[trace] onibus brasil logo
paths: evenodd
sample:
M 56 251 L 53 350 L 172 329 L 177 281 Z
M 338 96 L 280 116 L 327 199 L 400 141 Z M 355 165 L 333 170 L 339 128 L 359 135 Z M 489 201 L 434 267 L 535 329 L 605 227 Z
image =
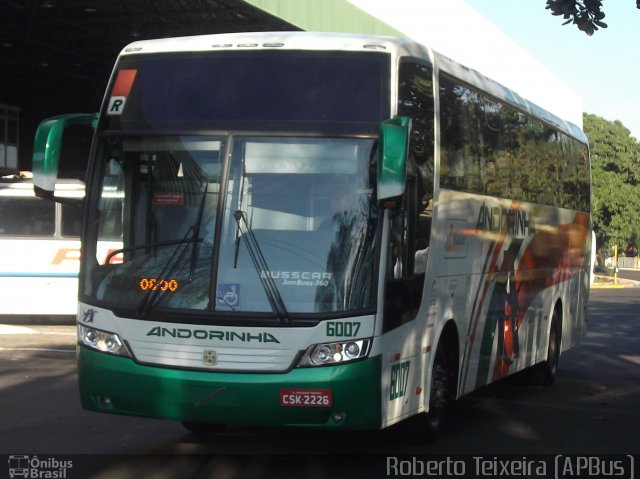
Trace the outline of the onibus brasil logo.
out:
M 23 477 L 21 478 L 55 479 L 62 479 L 67 478 L 67 470 L 73 467 L 72 461 L 68 460 L 62 460 L 55 458 L 38 458 L 38 456 L 20 455 L 10 455 L 8 459 L 8 470 L 10 478 Z

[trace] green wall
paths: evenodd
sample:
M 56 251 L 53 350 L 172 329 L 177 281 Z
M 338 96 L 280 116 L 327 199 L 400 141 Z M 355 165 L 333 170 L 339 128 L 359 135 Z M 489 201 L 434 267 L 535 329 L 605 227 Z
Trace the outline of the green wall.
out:
M 248 3 L 307 31 L 355 33 L 398 36 L 403 36 L 402 33 L 353 5 L 346 0 L 244 0 Z

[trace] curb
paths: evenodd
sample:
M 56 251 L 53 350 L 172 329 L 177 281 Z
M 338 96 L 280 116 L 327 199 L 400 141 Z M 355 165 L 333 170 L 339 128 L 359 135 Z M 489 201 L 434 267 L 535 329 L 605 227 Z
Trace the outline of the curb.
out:
M 622 289 L 627 288 L 634 287 L 637 285 L 614 284 L 592 284 L 591 286 L 590 284 L 590 289 Z
M 590 285 L 590 289 L 619 289 L 623 288 L 636 287 L 640 286 L 640 281 L 638 281 L 617 277 L 617 283 L 618 284 L 614 283 L 614 278 L 608 276 L 604 276 L 596 275 L 595 277 L 603 281 L 599 283 L 593 283 Z
M 76 315 L 0 315 L 0 323 L 7 325 L 25 326 L 36 325 L 76 325 Z

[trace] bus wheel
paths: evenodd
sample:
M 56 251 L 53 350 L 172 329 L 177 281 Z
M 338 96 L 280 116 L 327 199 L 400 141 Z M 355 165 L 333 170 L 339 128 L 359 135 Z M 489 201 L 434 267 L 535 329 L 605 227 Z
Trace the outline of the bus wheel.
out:
M 418 419 L 420 432 L 423 437 L 428 441 L 432 441 L 443 428 L 445 424 L 450 402 L 451 392 L 450 375 L 448 369 L 447 357 L 442 346 L 439 346 L 436 352 L 431 377 L 431 381 L 428 413 L 420 415 Z
M 547 359 L 533 368 L 532 373 L 532 383 L 538 385 L 549 386 L 554 383 L 559 361 L 560 349 L 560 340 L 559 327 L 560 317 L 557 309 L 554 309 L 549 336 Z
M 200 422 L 186 421 L 182 421 L 182 425 L 190 432 L 198 436 L 218 433 L 222 432 L 226 429 L 226 425 L 210 423 Z

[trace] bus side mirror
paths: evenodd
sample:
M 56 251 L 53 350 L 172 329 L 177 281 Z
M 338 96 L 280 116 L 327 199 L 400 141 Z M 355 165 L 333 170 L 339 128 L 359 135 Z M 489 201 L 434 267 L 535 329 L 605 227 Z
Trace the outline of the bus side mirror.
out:
M 53 199 L 56 182 L 58 178 L 72 178 L 84 180 L 94 130 L 97 123 L 97 114 L 68 114 L 45 119 L 39 124 L 35 135 L 32 164 L 34 191 L 37 197 Z
M 403 116 L 397 116 L 381 123 L 379 139 L 379 155 L 377 178 L 377 195 L 378 201 L 390 200 L 402 196 L 405 190 L 406 176 L 406 162 L 409 149 L 409 139 L 411 127 L 411 121 L 409 117 Z

